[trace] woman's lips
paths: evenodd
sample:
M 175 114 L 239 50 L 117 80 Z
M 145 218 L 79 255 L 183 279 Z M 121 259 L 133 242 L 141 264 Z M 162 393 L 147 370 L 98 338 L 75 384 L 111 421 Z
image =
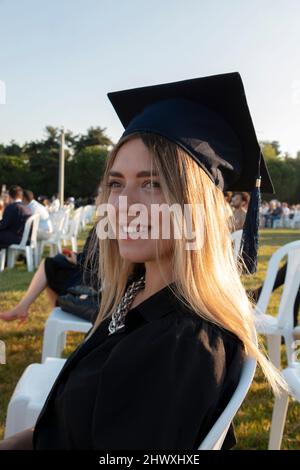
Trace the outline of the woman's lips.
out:
M 134 240 L 139 239 L 143 237 L 143 235 L 147 234 L 148 236 L 148 233 L 152 226 L 139 224 L 135 226 L 130 225 L 128 226 L 124 225 L 120 225 L 119 228 L 119 235 L 121 239 L 129 239 Z M 139 235 L 141 236 L 136 236 Z

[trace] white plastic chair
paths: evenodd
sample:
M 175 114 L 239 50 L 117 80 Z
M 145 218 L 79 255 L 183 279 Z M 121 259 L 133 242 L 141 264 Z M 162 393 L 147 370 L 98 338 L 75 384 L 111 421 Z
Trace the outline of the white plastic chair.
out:
M 86 224 L 90 223 L 92 222 L 95 210 L 95 206 L 91 205 L 87 205 L 83 207 L 83 208 L 81 216 L 81 222 L 80 224 L 83 229 L 85 228 Z
M 5 434 L 5 438 L 35 425 L 37 419 L 50 391 L 66 360 L 59 358 L 48 357 L 43 364 L 31 364 L 26 368 L 17 385 L 9 403 L 6 422 Z M 220 450 L 231 422 L 244 400 L 253 380 L 256 368 L 256 360 L 250 357 L 246 357 L 241 373 L 240 379 L 236 389 L 228 404 L 197 450 Z
M 69 223 L 69 227 L 67 233 L 64 234 L 62 238 L 63 238 L 64 244 L 65 246 L 67 241 L 71 241 L 72 249 L 72 251 L 77 252 L 77 237 L 79 232 L 83 207 L 80 207 L 74 211 L 74 214 L 72 219 L 70 219 Z
M 87 210 L 87 216 L 86 214 L 87 219 L 87 223 L 92 223 L 94 215 L 96 211 L 96 206 L 94 205 L 90 205 L 86 207 L 90 208 Z
M 87 206 L 82 207 L 80 219 L 80 228 L 83 229 L 84 229 L 87 223 L 87 218 L 90 206 L 87 205 Z
M 275 398 L 273 410 L 269 441 L 268 448 L 270 450 L 280 450 L 281 446 L 287 411 L 288 410 L 289 392 L 283 392 L 280 396 Z M 300 362 L 290 362 L 290 365 L 281 372 L 286 381 L 289 387 L 289 391 L 292 398 L 300 403 Z
M 50 213 L 50 217 L 53 227 L 53 231 L 56 231 L 57 228 L 60 227 L 60 223 L 63 218 L 65 222 L 63 229 L 67 229 L 68 224 L 68 220 L 71 209 L 69 208 L 62 208 L 58 210 L 60 211 Z
M 9 403 L 7 412 L 5 432 L 5 439 L 26 429 L 34 426 L 42 408 L 51 389 L 66 360 L 58 358 L 47 358 L 46 362 L 42 364 L 35 363 L 28 366 L 23 373 L 17 384 Z
M 64 218 L 64 223 L 62 229 L 61 236 L 67 233 L 69 229 L 70 221 L 71 214 L 73 211 L 71 207 L 67 207 L 60 210 L 63 214 Z M 60 237 L 63 238 L 62 236 Z
M 231 238 L 233 242 L 234 257 L 236 261 L 240 250 L 241 243 L 243 230 L 238 230 L 232 233 L 231 234 Z
M 300 340 L 300 327 L 299 325 L 295 327 L 293 331 L 293 336 L 295 340 Z
M 5 438 L 30 427 L 34 426 L 38 416 L 54 383 L 67 359 L 52 357 L 47 357 L 42 364 L 32 364 L 27 367 L 19 380 L 11 398 L 8 407 L 5 432 Z M 239 382 L 229 402 L 211 429 L 198 448 L 198 450 L 217 450 L 221 449 L 223 443 L 230 425 L 233 419 L 243 402 L 254 378 L 257 363 L 256 359 L 249 356 L 246 356 L 242 369 Z M 254 341 L 257 345 L 257 335 L 255 329 L 252 333 Z
M 281 338 L 284 337 L 288 361 L 290 361 L 293 353 L 293 331 L 294 327 L 293 320 L 293 311 L 294 303 L 300 284 L 300 240 L 286 244 L 278 249 L 271 257 L 269 263 L 265 281 L 254 312 L 256 327 L 259 333 L 267 336 L 268 350 L 270 359 L 277 368 L 280 368 L 281 359 L 280 352 Z M 266 313 L 279 267 L 279 264 L 282 258 L 287 255 L 287 270 L 277 316 L 272 316 Z
M 50 245 L 50 256 L 53 256 L 58 253 L 62 253 L 62 244 L 61 244 L 63 233 L 64 226 L 68 217 L 68 212 L 60 211 L 55 214 L 58 214 L 54 224 L 54 229 L 53 234 L 48 239 L 40 241 L 38 244 L 39 245 L 38 252 L 38 258 L 40 262 L 45 246 Z
M 6 346 L 4 342 L 5 341 L 0 340 L 0 364 L 6 364 Z
M 42 353 L 42 362 L 46 361 L 47 357 L 60 357 L 65 346 L 66 338 L 66 332 L 71 331 L 85 333 L 89 331 L 92 327 L 92 323 L 64 311 L 59 306 L 53 309 L 46 322 L 44 331 Z
M 257 362 L 255 358 L 248 356 L 245 359 L 242 369 L 240 379 L 236 389 L 233 394 L 229 402 L 198 448 L 198 450 L 220 450 L 232 421 L 242 404 L 245 398 L 253 380 L 255 374 Z M 256 332 L 253 332 L 253 337 L 257 345 L 257 337 Z
M 40 214 L 36 213 L 29 217 L 26 221 L 22 238 L 20 244 L 13 244 L 8 247 L 7 254 L 7 267 L 12 269 L 15 265 L 17 253 L 21 251 L 25 253 L 28 271 L 32 273 L 34 266 L 37 267 L 38 260 L 37 239 L 37 234 L 39 223 L 40 218 Z M 30 230 L 32 226 L 30 241 L 28 245 L 27 243 L 29 239 Z
M 6 255 L 6 249 L 0 249 L 0 272 L 4 271 L 5 267 Z

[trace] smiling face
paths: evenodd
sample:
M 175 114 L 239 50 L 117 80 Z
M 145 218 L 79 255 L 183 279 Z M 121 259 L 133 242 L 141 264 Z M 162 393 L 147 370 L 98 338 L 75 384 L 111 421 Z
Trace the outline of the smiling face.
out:
M 171 240 L 161 238 L 161 232 L 158 239 L 151 239 L 151 229 L 159 229 L 159 227 L 152 227 L 156 222 L 150 218 L 151 214 L 151 205 L 167 203 L 163 194 L 159 175 L 154 171 L 151 155 L 148 149 L 140 138 L 133 138 L 122 145 L 118 152 L 110 169 L 108 180 L 109 192 L 108 203 L 112 205 L 115 209 L 116 217 L 116 236 L 121 257 L 131 262 L 138 263 L 153 261 L 156 259 L 156 244 L 159 243 L 159 248 L 160 258 L 162 258 L 170 256 L 171 244 Z M 129 210 L 134 203 L 136 209 L 141 204 L 147 211 L 143 213 Z M 120 197 L 126 197 L 126 201 L 127 207 L 123 206 Z M 160 225 L 161 216 L 157 224 Z

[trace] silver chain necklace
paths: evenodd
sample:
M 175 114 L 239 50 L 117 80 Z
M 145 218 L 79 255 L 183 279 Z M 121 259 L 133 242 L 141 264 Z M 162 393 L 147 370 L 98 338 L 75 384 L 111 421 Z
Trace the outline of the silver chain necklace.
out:
M 145 287 L 145 279 L 143 275 L 139 280 L 133 282 L 127 289 L 121 300 L 117 306 L 115 311 L 113 312 L 111 321 L 110 321 L 108 329 L 109 331 L 109 335 L 114 333 L 120 329 L 124 327 L 124 323 L 125 317 L 138 291 Z

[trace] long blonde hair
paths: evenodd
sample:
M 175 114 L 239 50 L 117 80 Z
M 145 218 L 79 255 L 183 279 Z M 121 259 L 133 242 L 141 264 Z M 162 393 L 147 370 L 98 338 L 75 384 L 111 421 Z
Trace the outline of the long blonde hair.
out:
M 175 203 L 189 204 L 193 207 L 200 203 L 202 205 L 205 217 L 203 227 L 203 245 L 201 250 L 186 250 L 186 239 L 175 239 L 172 260 L 172 264 L 175 282 L 174 294 L 189 306 L 201 317 L 235 334 L 243 343 L 247 354 L 256 358 L 275 393 L 280 393 L 280 389 L 287 387 L 278 371 L 268 359 L 262 349 L 262 344 L 258 347 L 253 340 L 254 323 L 252 302 L 248 297 L 241 281 L 242 261 L 234 259 L 231 237 L 232 221 L 228 216 L 228 208 L 222 191 L 216 187 L 204 170 L 181 148 L 163 137 L 148 133 L 136 133 L 121 139 L 111 151 L 101 186 L 102 189 L 99 202 L 104 203 L 108 202 L 109 191 L 107 183 L 109 171 L 121 146 L 130 139 L 140 137 L 152 156 L 152 165 L 159 175 L 162 188 L 167 204 L 171 205 Z M 99 241 L 100 245 L 99 277 L 102 284 L 102 294 L 100 310 L 94 325 L 93 332 L 103 320 L 110 316 L 121 299 L 130 275 L 134 272 L 137 266 L 120 257 L 117 240 L 108 238 L 93 241 L 94 248 Z M 159 264 L 159 251 L 157 247 L 157 261 Z M 193 213 L 194 225 L 197 219 Z M 89 256 L 94 256 L 92 248 Z

